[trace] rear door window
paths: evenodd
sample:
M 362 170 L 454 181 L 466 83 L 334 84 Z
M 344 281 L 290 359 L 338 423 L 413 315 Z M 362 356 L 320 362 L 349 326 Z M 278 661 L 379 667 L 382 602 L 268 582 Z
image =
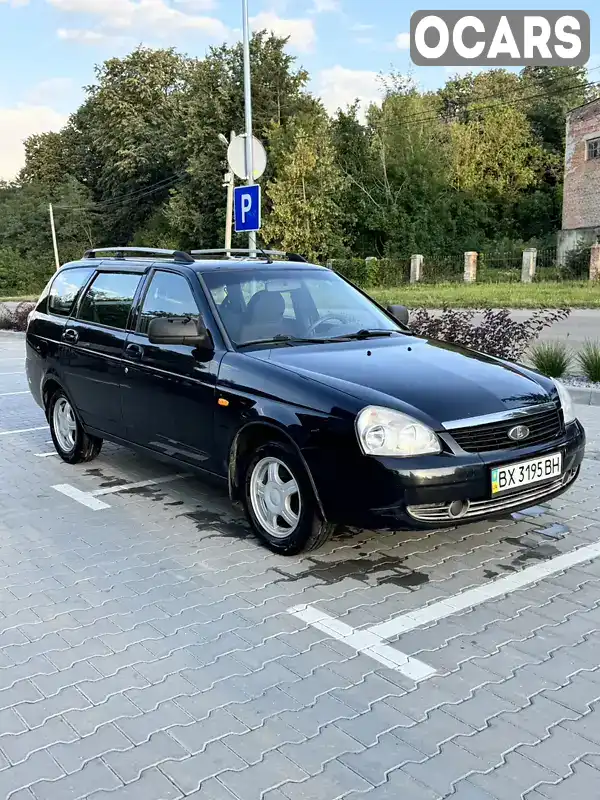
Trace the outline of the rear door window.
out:
M 48 311 L 52 314 L 66 317 L 70 315 L 81 291 L 93 273 L 93 269 L 80 268 L 82 269 L 68 269 L 60 272 L 56 277 L 51 286 L 48 296 Z
M 135 295 L 143 276 L 139 274 L 129 273 L 99 273 L 94 280 L 83 298 L 78 315 L 79 320 L 91 322 L 115 329 L 126 330 Z

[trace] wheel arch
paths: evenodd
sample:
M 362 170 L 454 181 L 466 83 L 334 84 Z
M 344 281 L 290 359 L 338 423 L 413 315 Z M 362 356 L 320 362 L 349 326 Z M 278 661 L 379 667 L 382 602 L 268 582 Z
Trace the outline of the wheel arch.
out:
M 322 519 L 327 523 L 327 519 L 317 486 L 309 466 L 300 449 L 290 434 L 284 429 L 275 423 L 264 420 L 253 420 L 244 425 L 236 434 L 230 448 L 228 466 L 228 482 L 230 499 L 234 503 L 239 501 L 241 496 L 241 473 L 248 457 L 258 447 L 269 442 L 279 442 L 291 445 L 301 462 L 309 479 Z

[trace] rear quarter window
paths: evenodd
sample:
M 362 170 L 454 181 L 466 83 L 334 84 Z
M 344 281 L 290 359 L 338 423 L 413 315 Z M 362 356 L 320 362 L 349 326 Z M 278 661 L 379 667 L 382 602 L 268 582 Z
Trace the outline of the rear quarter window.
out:
M 79 269 L 70 269 L 59 272 L 52 284 L 48 294 L 48 311 L 52 314 L 66 317 L 70 315 L 81 291 L 93 273 L 93 269 L 85 268 Z

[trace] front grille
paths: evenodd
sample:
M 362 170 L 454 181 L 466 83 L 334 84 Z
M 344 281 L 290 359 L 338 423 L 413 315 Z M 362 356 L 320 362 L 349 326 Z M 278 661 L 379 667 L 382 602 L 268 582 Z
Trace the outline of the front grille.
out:
M 527 487 L 518 492 L 507 496 L 503 495 L 485 500 L 468 502 L 467 510 L 460 518 L 452 517 L 449 512 L 450 503 L 407 506 L 407 512 L 416 520 L 429 523 L 445 523 L 452 522 L 457 523 L 463 520 L 472 520 L 505 511 L 509 512 L 516 507 L 535 503 L 569 485 L 576 478 L 577 470 L 572 470 L 559 479 L 549 484 Z
M 563 433 L 563 426 L 560 411 L 556 408 L 542 411 L 538 413 L 492 423 L 455 429 L 449 432 L 457 444 L 466 452 L 475 453 L 513 449 L 549 443 L 559 438 Z M 517 425 L 526 425 L 530 432 L 526 439 L 516 442 L 508 438 L 508 432 Z

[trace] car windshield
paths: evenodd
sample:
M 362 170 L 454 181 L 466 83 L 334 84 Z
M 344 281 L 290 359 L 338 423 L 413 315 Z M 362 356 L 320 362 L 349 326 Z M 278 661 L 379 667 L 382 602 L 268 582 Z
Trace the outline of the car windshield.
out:
M 240 346 L 264 342 L 307 343 L 356 337 L 387 336 L 402 332 L 401 328 L 372 302 L 334 272 L 326 269 L 270 266 L 263 268 L 205 272 L 203 276 L 224 325 L 232 341 Z

